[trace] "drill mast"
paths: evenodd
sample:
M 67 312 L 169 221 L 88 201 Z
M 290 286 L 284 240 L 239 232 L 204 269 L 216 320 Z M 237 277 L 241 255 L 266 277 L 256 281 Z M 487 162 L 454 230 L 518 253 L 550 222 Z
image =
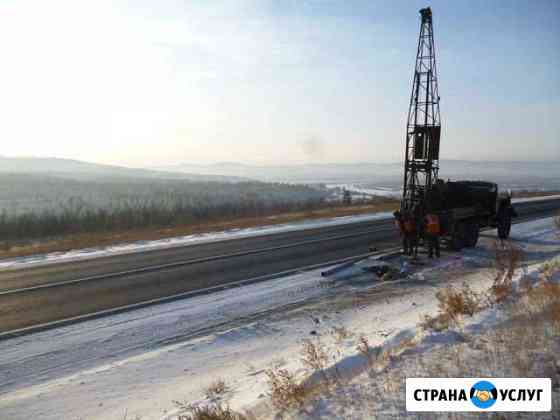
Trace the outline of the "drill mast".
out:
M 409 211 L 417 204 L 424 208 L 426 195 L 437 180 L 439 164 L 439 148 L 441 128 L 435 52 L 431 8 L 420 9 L 421 22 L 412 90 L 407 121 L 405 161 L 403 196 L 401 207 L 401 211 Z

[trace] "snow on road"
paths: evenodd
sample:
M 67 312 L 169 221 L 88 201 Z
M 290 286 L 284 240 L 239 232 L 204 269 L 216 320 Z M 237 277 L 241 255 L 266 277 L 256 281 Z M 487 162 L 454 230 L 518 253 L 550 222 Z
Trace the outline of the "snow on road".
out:
M 128 417 L 141 416 L 142 420 L 172 418 L 175 409 L 172 400 L 192 401 L 203 398 L 203 388 L 218 378 L 223 378 L 233 391 L 230 404 L 234 408 L 257 404 L 267 391 L 264 370 L 274 364 L 300 370 L 299 349 L 303 338 L 320 337 L 325 343 L 334 341 L 333 328 L 344 326 L 354 335 L 339 345 L 340 357 L 352 357 L 355 353 L 355 339 L 360 334 L 365 334 L 373 345 L 379 345 L 417 324 L 422 314 L 435 313 L 437 306 L 433 292 L 446 283 L 467 281 L 475 290 L 487 287 L 493 274 L 485 268 L 491 255 L 493 232 L 482 235 L 480 247 L 457 254 L 447 254 L 440 260 L 411 270 L 408 276 L 396 282 L 381 282 L 358 267 L 343 271 L 334 277 L 323 278 L 318 270 L 176 302 L 151 307 L 0 342 L 0 413 L 4 419 L 122 419 L 126 410 Z M 537 264 L 560 253 L 560 241 L 552 232 L 552 218 L 513 226 L 511 238 L 524 248 L 528 264 Z M 402 268 L 407 269 L 404 259 L 399 259 Z M 362 267 L 373 263 L 366 261 Z
M 513 203 L 520 202 L 533 202 L 545 200 L 550 199 L 560 199 L 560 195 L 548 195 L 550 196 L 545 196 L 526 198 L 513 198 L 512 201 Z

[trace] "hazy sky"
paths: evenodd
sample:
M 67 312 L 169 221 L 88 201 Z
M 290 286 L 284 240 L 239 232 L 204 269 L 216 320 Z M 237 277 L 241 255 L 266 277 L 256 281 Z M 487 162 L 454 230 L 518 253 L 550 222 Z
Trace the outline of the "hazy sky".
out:
M 428 4 L 414 1 L 280 1 L 245 1 L 89 0 L 50 1 L 0 0 L 0 155 L 54 156 L 134 166 L 197 162 L 232 161 L 263 163 L 396 161 L 402 159 L 406 117 L 419 24 L 418 9 Z M 454 159 L 560 160 L 560 1 L 444 1 L 429 2 L 433 10 L 440 86 L 443 133 L 441 156 Z

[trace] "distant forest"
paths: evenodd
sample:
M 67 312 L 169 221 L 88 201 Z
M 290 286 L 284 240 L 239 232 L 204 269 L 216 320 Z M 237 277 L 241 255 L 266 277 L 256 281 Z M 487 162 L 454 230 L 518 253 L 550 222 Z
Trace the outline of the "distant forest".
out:
M 267 216 L 284 212 L 310 210 L 324 206 L 327 191 L 309 186 L 279 183 L 249 182 L 228 183 L 224 182 L 199 182 L 170 179 L 107 178 L 88 180 L 75 180 L 51 176 L 12 174 L 0 174 L 0 241 L 39 238 L 76 233 L 125 230 L 133 228 L 162 227 L 192 224 L 230 218 Z

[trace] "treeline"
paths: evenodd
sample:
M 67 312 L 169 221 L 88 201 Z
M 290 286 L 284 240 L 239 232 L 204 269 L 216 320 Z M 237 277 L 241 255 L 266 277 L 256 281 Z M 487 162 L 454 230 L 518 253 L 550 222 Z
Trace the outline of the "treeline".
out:
M 63 212 L 78 206 L 82 207 L 86 206 L 113 210 L 124 206 L 133 207 L 154 201 L 161 206 L 172 206 L 177 201 L 194 205 L 209 203 L 214 204 L 228 203 L 255 199 L 271 201 L 300 201 L 325 197 L 326 191 L 302 185 L 280 183 L 246 182 L 233 183 L 210 181 L 191 181 L 172 179 L 155 179 L 151 180 L 119 177 L 107 178 L 94 178 L 90 180 L 76 180 L 45 175 L 45 176 L 17 174 L 0 174 L 0 210 L 5 209 L 8 214 L 36 212 L 47 210 L 54 212 Z
M 134 228 L 157 227 L 166 227 L 199 223 L 231 218 L 267 216 L 292 211 L 305 211 L 324 207 L 324 199 L 311 199 L 291 202 L 285 201 L 267 202 L 257 199 L 248 199 L 234 203 L 211 204 L 207 203 L 192 204 L 179 200 L 171 206 L 163 206 L 159 203 L 153 201 L 132 206 L 128 204 L 120 205 L 115 209 L 94 208 L 87 206 L 74 206 L 70 204 L 63 204 L 64 210 L 60 211 L 45 210 L 39 213 L 28 212 L 10 216 L 4 209 L 0 215 L 0 237 L 5 240 L 40 238 L 50 236 L 77 233 L 122 230 Z
M 2 183 L 0 189 L 0 202 L 2 206 L 0 213 L 0 241 L 40 238 L 79 233 L 123 230 L 137 228 L 178 226 L 234 218 L 267 216 L 284 212 L 313 210 L 324 206 L 326 191 L 302 185 L 254 182 L 231 183 L 211 182 L 191 182 L 172 180 L 139 181 L 134 179 L 126 180 L 78 181 L 46 177 L 10 176 L 11 184 Z

